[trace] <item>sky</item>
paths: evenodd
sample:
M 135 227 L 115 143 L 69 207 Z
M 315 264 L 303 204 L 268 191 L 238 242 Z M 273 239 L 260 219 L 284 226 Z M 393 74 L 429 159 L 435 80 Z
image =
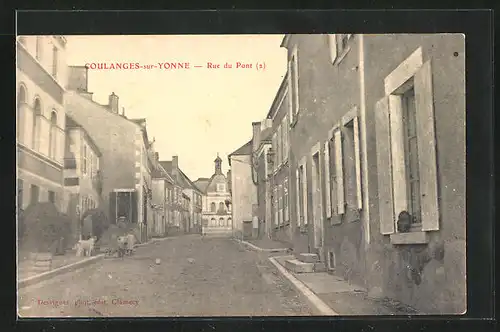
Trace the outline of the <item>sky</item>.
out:
M 67 36 L 67 65 L 84 65 L 88 63 L 138 63 L 142 66 L 155 64 L 158 68 L 144 69 L 111 69 L 107 70 L 89 69 L 88 90 L 94 93 L 94 100 L 102 104 L 107 104 L 109 95 L 113 92 L 119 96 L 120 111 L 124 107 L 127 118 L 146 118 L 149 140 L 155 139 L 154 148 L 160 154 L 160 160 L 170 160 L 173 155 L 178 155 L 180 168 L 194 181 L 200 177 L 210 177 L 214 171 L 214 161 L 218 152 L 223 161 L 224 174 L 229 168 L 227 155 L 249 141 L 252 135 L 251 123 L 265 118 L 286 72 L 286 50 L 280 47 L 283 35 L 243 35 L 123 36 Z M 158 64 L 167 62 L 190 62 L 191 69 L 160 69 Z M 236 62 L 252 64 L 252 68 L 236 68 Z M 220 68 L 207 69 L 207 63 L 220 64 Z M 232 68 L 224 68 L 225 62 L 232 64 Z M 255 68 L 266 65 L 264 71 Z

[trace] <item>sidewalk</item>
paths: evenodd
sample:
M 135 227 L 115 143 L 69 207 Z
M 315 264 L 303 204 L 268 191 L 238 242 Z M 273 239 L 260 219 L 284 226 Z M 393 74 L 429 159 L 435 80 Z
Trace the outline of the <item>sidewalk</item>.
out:
M 294 280 L 290 281 L 300 284 L 306 287 L 298 287 L 302 293 L 313 293 L 311 294 L 303 294 L 310 298 L 313 298 L 313 302 L 328 306 L 338 315 L 412 315 L 419 314 L 416 310 L 397 302 L 386 299 L 373 299 L 368 297 L 366 290 L 361 287 L 351 284 L 339 277 L 326 272 L 304 273 L 296 273 L 286 270 L 287 274 L 293 276 Z M 292 256 L 280 256 L 273 259 L 280 264 L 283 269 L 285 269 L 285 261 Z
M 52 262 L 52 267 L 49 271 L 36 274 L 30 271 L 30 265 L 32 262 L 28 260 L 25 253 L 19 253 L 18 273 L 17 277 L 18 283 L 18 287 L 20 288 L 35 284 L 59 275 L 79 269 L 87 265 L 97 262 L 105 256 L 104 253 L 97 253 L 96 255 L 89 257 L 77 257 L 75 251 L 71 250 L 68 250 L 65 255 L 58 256 L 54 256 Z M 176 236 L 169 236 L 171 237 L 157 238 L 151 238 L 148 242 L 136 244 L 135 247 L 141 247 L 149 244 L 153 244 Z
M 243 240 L 236 238 L 232 238 L 236 241 L 246 246 L 251 248 L 253 250 L 261 252 L 286 252 L 290 249 L 289 245 L 281 242 L 272 240 L 268 238 L 260 239 Z

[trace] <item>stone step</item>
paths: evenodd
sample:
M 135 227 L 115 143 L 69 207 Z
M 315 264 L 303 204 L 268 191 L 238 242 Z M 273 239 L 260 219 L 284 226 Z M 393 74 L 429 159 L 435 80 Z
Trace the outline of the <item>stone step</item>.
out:
M 314 272 L 326 272 L 327 270 L 326 266 L 324 262 L 317 262 L 315 263 L 314 264 Z
M 295 257 L 300 261 L 306 263 L 314 263 L 319 262 L 319 258 L 317 254 L 311 253 L 300 253 Z
M 300 261 L 296 259 L 290 259 L 285 261 L 285 267 L 289 270 L 295 273 L 309 273 L 314 272 L 314 264 L 312 263 L 305 263 Z

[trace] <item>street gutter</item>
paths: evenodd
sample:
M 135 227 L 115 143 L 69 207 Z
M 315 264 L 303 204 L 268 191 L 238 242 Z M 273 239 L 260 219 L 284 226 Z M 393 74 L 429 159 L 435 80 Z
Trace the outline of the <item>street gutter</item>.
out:
M 269 261 L 276 267 L 281 274 L 291 282 L 298 292 L 300 292 L 309 303 L 312 309 L 314 309 L 319 315 L 324 316 L 336 316 L 340 315 L 331 308 L 322 300 L 310 289 L 302 282 L 285 269 L 274 257 L 269 257 Z

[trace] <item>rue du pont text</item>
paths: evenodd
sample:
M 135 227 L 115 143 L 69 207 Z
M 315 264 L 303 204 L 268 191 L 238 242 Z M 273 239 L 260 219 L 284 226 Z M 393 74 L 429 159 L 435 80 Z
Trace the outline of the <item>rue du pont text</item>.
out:
M 189 62 L 159 62 L 155 64 L 143 64 L 135 62 L 125 63 L 86 63 L 85 67 L 89 69 L 98 70 L 134 70 L 149 69 L 172 70 L 182 70 L 195 68 L 218 69 L 238 69 L 247 70 L 251 69 L 260 70 L 265 70 L 266 66 L 265 62 L 258 62 L 254 63 L 240 62 L 239 61 L 234 63 L 228 62 L 223 63 L 207 62 L 205 65 L 193 64 Z

